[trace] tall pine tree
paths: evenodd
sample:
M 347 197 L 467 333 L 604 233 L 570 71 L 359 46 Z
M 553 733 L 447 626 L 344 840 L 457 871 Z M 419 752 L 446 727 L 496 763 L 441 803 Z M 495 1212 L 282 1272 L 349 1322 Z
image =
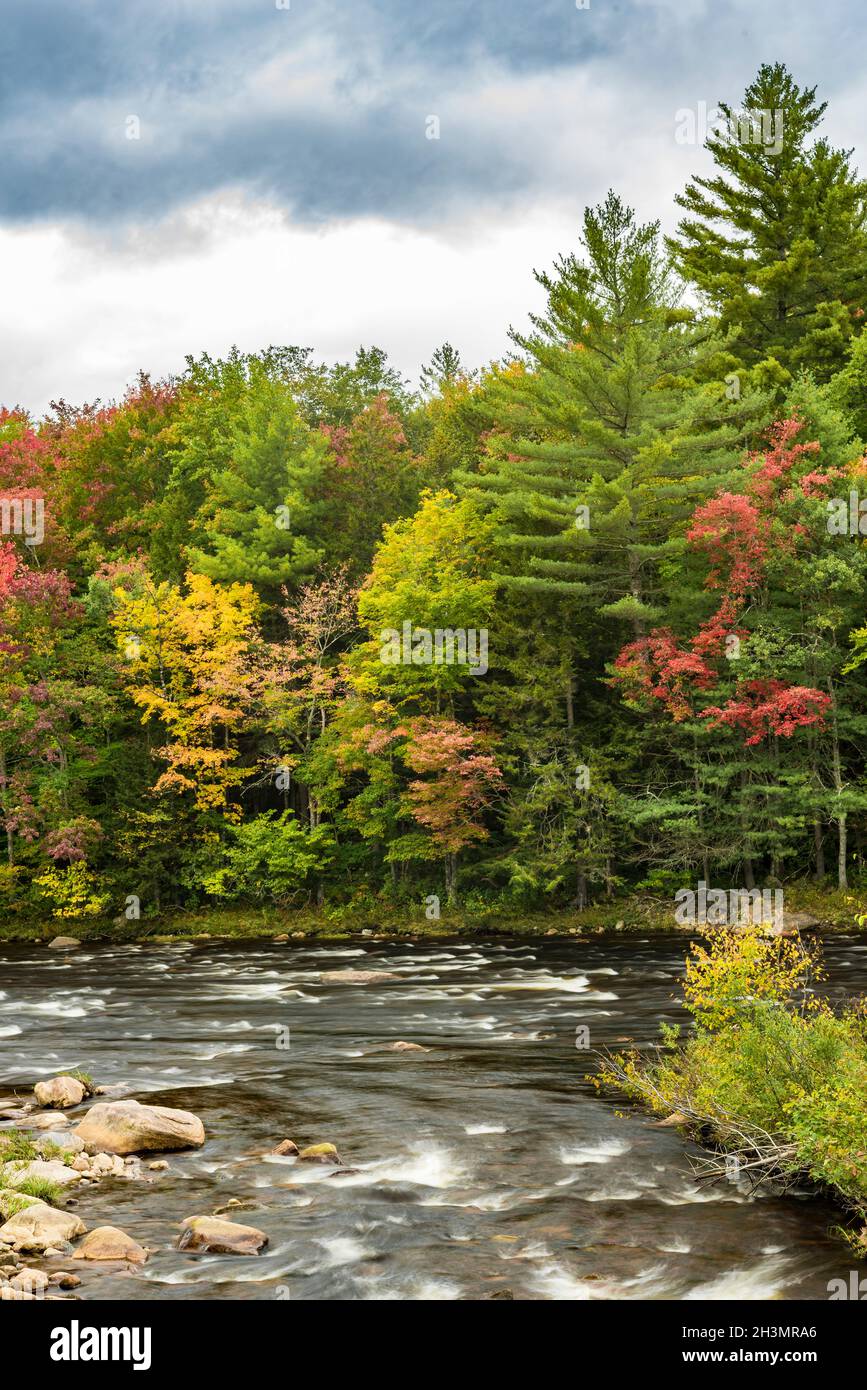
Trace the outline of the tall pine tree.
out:
M 810 142 L 827 106 L 815 100 L 815 88 L 799 88 L 784 64 L 763 65 L 746 91 L 740 109 L 721 102 L 722 125 L 705 142 L 718 167 L 711 177 L 694 177 L 676 201 L 686 213 L 669 245 L 680 273 L 699 290 L 724 327 L 737 329 L 739 355 L 748 366 L 773 357 L 790 373 L 807 365 L 819 381 L 828 379 L 843 362 L 850 339 L 861 331 L 867 299 L 867 185 L 850 165 L 851 151 L 835 149 L 823 138 Z

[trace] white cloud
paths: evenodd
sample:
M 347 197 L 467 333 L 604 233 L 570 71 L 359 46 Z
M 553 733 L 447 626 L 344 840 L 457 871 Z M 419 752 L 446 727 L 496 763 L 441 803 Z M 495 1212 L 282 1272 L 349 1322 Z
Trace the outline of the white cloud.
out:
M 4 316 L 9 327 L 0 350 L 2 400 L 42 412 L 50 399 L 63 396 L 72 401 L 117 397 L 141 366 L 156 376 L 181 370 L 186 352 L 222 354 L 234 343 L 249 351 L 272 343 L 311 346 L 326 360 L 348 359 L 359 343 L 383 345 L 398 367 L 415 382 L 420 365 L 445 338 L 457 345 L 468 363 L 484 362 L 508 349 L 508 324 L 526 325 L 526 312 L 541 302 L 531 271 L 575 243 L 577 216 L 537 209 L 509 223 L 454 226 L 438 236 L 369 219 L 314 230 L 290 226 L 277 208 L 221 197 L 191 207 L 162 227 L 134 229 L 121 238 L 92 238 L 65 226 L 0 230 L 0 260 L 5 270 Z

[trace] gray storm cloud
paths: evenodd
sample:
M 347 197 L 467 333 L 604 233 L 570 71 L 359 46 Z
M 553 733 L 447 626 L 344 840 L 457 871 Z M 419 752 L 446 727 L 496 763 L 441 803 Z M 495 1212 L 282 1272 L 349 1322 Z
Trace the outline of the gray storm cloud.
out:
M 276 0 L 38 0 L 4 0 L 0 7 L 0 57 L 5 77 L 0 98 L 0 217 L 6 220 L 76 219 L 95 224 L 156 217 L 227 186 L 273 201 L 302 223 L 374 214 L 411 222 L 452 215 L 482 200 L 563 192 L 575 170 L 563 153 L 563 80 L 594 74 L 594 90 L 617 93 L 619 119 L 586 88 L 583 108 L 566 111 L 574 143 L 594 143 L 599 157 L 607 145 L 656 122 L 667 141 L 673 109 L 685 102 L 737 94 L 762 57 L 807 58 L 821 69 L 824 51 L 850 11 L 836 0 L 822 7 L 822 23 L 811 4 L 791 8 L 784 27 L 771 9 L 759 14 L 742 0 L 591 0 L 585 10 L 566 0 L 438 0 L 428 4 L 394 0 L 293 0 L 283 9 Z M 548 79 L 557 84 L 560 100 L 522 110 L 521 95 L 528 84 Z M 429 114 L 441 119 L 441 141 L 424 138 Z M 503 99 L 486 107 L 473 97 L 494 89 Z M 812 21 L 811 43 L 801 43 L 799 24 Z

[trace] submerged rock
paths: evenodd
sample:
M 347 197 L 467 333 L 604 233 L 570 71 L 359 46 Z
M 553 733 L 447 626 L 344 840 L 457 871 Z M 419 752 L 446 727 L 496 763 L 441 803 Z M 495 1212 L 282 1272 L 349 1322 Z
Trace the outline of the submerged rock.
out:
M 258 1208 L 262 1204 L 253 1199 L 248 1199 L 244 1200 L 236 1198 L 230 1198 L 227 1203 L 223 1206 L 216 1207 L 210 1215 L 217 1217 L 222 1216 L 228 1212 L 232 1212 L 240 1210 L 253 1210 Z
M 400 1053 L 413 1052 L 428 1053 L 430 1049 L 419 1044 L 407 1041 L 400 1040 L 387 1044 L 385 1050 Z
M 347 968 L 320 972 L 320 980 L 324 982 L 364 984 L 395 980 L 401 978 L 392 972 L 377 970 L 362 970 Z
M 50 1080 L 37 1082 L 33 1089 L 37 1101 L 42 1107 L 63 1109 L 78 1105 L 82 1102 L 86 1094 L 86 1090 L 83 1084 L 72 1076 L 58 1076 Z
M 76 1253 L 76 1258 L 94 1261 L 124 1261 L 129 1263 L 142 1264 L 147 1260 L 147 1251 L 131 1237 L 117 1227 L 105 1226 L 94 1229 L 87 1235 Z
M 204 1252 L 255 1255 L 268 1243 L 268 1236 L 256 1228 L 212 1216 L 203 1215 L 191 1217 L 184 1220 L 177 1244 L 178 1249 Z
M 147 1151 L 168 1151 L 201 1146 L 206 1138 L 201 1119 L 189 1112 L 159 1106 L 145 1105 L 133 1100 L 116 1102 L 99 1103 L 91 1107 L 75 1131 L 92 1154 L 100 1151 L 121 1155 Z

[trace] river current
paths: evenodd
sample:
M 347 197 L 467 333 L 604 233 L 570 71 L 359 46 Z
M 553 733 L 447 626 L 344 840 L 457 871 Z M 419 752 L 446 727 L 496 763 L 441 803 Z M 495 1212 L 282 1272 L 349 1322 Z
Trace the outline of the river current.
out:
M 86 946 L 64 955 L 33 945 L 0 946 L 0 1096 L 26 1095 L 36 1080 L 79 1065 L 114 1098 L 130 1097 L 194 1111 L 204 1122 L 208 1141 L 199 1151 L 166 1155 L 169 1169 L 138 1182 L 110 1178 L 77 1193 L 77 1211 L 88 1226 L 117 1225 L 153 1252 L 144 1266 L 128 1270 L 56 1259 L 82 1276 L 83 1299 L 200 1299 L 457 1300 L 500 1296 L 521 1299 L 826 1299 L 829 1279 L 847 1277 L 852 1258 L 830 1232 L 840 1215 L 823 1200 L 750 1193 L 746 1183 L 697 1184 L 689 1158 L 698 1152 L 674 1130 L 656 1128 L 646 1115 L 596 1094 L 586 1075 L 595 1069 L 593 1050 L 654 1042 L 661 1021 L 685 1021 L 678 1000 L 686 941 L 678 937 L 323 943 L 218 942 Z M 259 1257 L 193 1254 L 173 1248 L 182 1219 L 226 1207 L 233 1197 L 243 1204 L 236 1217 L 265 1231 L 271 1243 Z M 867 989 L 867 936 L 829 938 L 824 949 L 830 988 L 841 995 Z M 284 1137 L 301 1145 L 334 1142 L 349 1173 L 268 1153 Z M 362 984 L 321 978 L 321 971 L 385 970 L 398 978 Z M 427 1052 L 387 1050 L 398 1039 L 423 1045 Z

